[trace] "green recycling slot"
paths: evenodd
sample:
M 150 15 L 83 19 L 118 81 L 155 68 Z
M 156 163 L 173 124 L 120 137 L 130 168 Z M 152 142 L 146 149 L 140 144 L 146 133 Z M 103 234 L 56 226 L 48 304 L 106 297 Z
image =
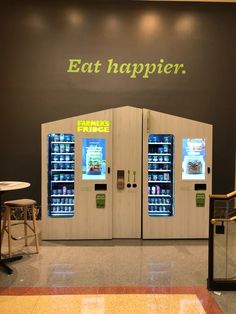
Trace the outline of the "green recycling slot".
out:
M 96 194 L 96 208 L 105 208 L 105 194 Z

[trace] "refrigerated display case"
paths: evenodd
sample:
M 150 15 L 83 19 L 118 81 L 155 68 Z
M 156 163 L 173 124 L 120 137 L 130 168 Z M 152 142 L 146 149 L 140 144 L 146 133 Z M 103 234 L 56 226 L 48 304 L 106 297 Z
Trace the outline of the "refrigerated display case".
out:
M 74 134 L 49 134 L 48 137 L 48 217 L 70 217 L 74 216 L 74 142 Z
M 150 134 L 148 137 L 148 216 L 174 216 L 174 169 L 173 165 L 174 155 L 174 136 L 169 134 Z

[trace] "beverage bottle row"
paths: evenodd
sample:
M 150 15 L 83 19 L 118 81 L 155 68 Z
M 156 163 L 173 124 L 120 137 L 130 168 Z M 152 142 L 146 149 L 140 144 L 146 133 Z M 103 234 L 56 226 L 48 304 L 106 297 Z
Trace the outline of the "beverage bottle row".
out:
M 62 188 L 54 189 L 52 191 L 53 195 L 74 195 L 74 189 L 67 188 L 67 186 L 63 186 Z
M 170 195 L 170 191 L 171 193 L 170 189 L 166 189 L 162 188 L 158 185 L 151 185 L 153 186 L 148 186 L 148 195 Z
M 74 181 L 74 174 L 70 174 L 66 173 L 67 174 L 63 173 L 59 173 L 61 174 L 53 174 L 52 177 L 52 181 Z
M 151 143 L 169 143 L 170 141 L 170 136 L 166 135 L 149 135 L 148 142 Z
M 163 197 L 165 198 L 158 197 L 160 198 L 149 197 L 151 198 L 148 198 L 149 205 L 150 204 L 169 204 L 167 205 L 171 204 L 171 199 L 169 198 Z
M 55 162 L 59 161 L 57 162 L 62 161 L 74 161 L 74 155 L 53 155 L 52 157 L 52 161 L 57 161 Z
M 152 211 L 165 212 L 169 213 L 170 211 L 170 209 L 166 206 L 151 205 L 149 207 L 149 211 Z
M 148 158 L 148 162 L 170 162 L 170 160 L 171 160 L 169 155 L 161 156 L 163 155 L 154 155 L 156 156 L 149 155 Z
M 150 174 L 149 172 L 148 177 L 148 181 L 164 181 L 162 182 L 169 181 L 170 179 L 170 175 L 169 173 L 159 174 Z
M 56 205 L 58 206 L 53 206 L 51 207 L 51 211 L 55 213 L 60 212 L 73 212 L 73 206 L 70 205 L 66 206 L 62 206 Z
M 163 171 L 167 170 L 171 170 L 170 167 L 170 165 L 168 164 L 161 164 L 153 163 L 149 163 L 148 166 L 148 170 L 163 170 Z
M 74 163 L 60 163 L 62 164 L 58 163 L 53 163 L 52 165 L 52 169 L 57 170 L 61 170 L 59 169 L 66 170 L 74 170 Z
M 74 153 L 74 145 L 68 144 L 53 144 L 52 147 L 52 152 L 55 153 Z
M 51 140 L 54 142 L 74 142 L 74 135 L 70 134 L 51 134 Z
M 160 147 L 159 148 L 156 144 L 155 146 L 149 146 L 149 153 L 154 153 L 163 154 L 172 152 L 170 150 L 170 149 L 169 145 L 163 145 Z
M 70 197 L 66 198 L 60 198 L 62 197 L 58 198 L 54 197 L 52 199 L 52 204 L 74 204 L 74 198 Z

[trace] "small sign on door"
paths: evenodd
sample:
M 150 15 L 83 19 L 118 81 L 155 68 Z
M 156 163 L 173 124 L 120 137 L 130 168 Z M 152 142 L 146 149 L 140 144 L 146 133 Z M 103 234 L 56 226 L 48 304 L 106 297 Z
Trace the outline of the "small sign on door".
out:
M 105 208 L 105 194 L 96 194 L 96 208 Z
M 196 193 L 196 207 L 205 207 L 205 193 Z

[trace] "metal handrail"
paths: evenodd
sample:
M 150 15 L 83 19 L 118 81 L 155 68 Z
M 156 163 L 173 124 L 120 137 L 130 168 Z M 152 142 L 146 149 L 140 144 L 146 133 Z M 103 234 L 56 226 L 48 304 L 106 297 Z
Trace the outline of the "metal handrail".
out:
M 210 198 L 215 199 L 223 199 L 227 200 L 232 198 L 236 196 L 236 190 L 227 194 L 215 194 L 209 195 Z
M 236 216 L 234 216 L 230 218 L 215 218 L 211 219 L 211 223 L 214 224 L 218 223 L 219 222 L 227 222 L 236 221 Z

